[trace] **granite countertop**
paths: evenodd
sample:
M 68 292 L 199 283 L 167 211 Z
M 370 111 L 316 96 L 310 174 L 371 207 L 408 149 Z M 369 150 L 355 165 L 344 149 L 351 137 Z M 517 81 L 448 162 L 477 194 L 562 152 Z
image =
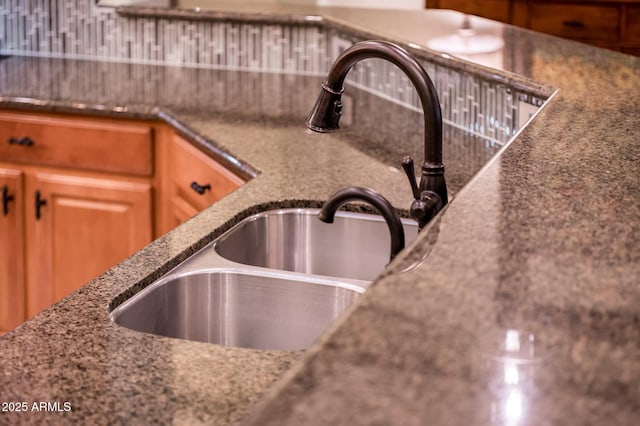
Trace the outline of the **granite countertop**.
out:
M 237 162 L 253 180 L 7 335 L 0 338 L 0 394 L 2 401 L 68 401 L 74 410 L 60 413 L 0 413 L 1 422 L 30 423 L 57 421 L 96 423 L 140 422 L 281 424 L 425 424 L 526 424 L 631 424 L 640 419 L 640 110 L 640 63 L 639 59 L 502 25 L 507 60 L 499 70 L 460 61 L 458 65 L 513 82 L 535 82 L 558 91 L 530 124 L 506 148 L 451 174 L 452 202 L 392 264 L 346 316 L 306 352 L 255 351 L 151 336 L 116 327 L 108 318 L 108 306 L 122 293 L 149 283 L 229 227 L 239 215 L 268 206 L 313 205 L 344 185 L 371 186 L 389 197 L 395 206 L 409 206 L 411 199 L 404 176 L 388 161 L 388 153 L 368 151 L 364 142 L 376 134 L 356 122 L 333 135 L 316 135 L 303 130 L 302 122 L 316 94 L 320 78 L 12 56 L 0 62 L 0 107 L 165 120 L 223 159 Z M 420 47 L 424 25 L 434 13 L 312 8 L 326 22 Z M 211 81 L 208 91 L 239 77 L 266 88 L 295 87 L 295 93 L 270 116 L 256 105 L 271 97 L 234 93 L 230 115 L 191 82 Z M 390 104 L 379 109 L 372 98 L 354 93 L 356 101 L 397 119 L 404 126 L 421 126 L 421 115 Z M 421 134 L 406 137 L 421 152 Z M 468 136 L 453 133 L 447 143 Z M 299 9 L 286 16 L 309 16 Z

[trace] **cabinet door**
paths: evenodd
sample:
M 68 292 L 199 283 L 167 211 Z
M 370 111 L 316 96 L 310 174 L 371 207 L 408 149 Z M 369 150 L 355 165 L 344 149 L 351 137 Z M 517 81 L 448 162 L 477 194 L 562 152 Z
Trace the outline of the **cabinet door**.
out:
M 168 223 L 166 227 L 167 231 L 181 224 L 197 214 L 200 210 L 194 205 L 177 195 L 172 198 L 170 206 L 166 213 L 168 216 Z
M 149 243 L 152 238 L 151 186 L 145 183 L 52 173 L 36 172 L 26 176 L 26 196 L 31 197 L 26 204 L 26 215 L 27 313 L 29 317 L 55 302 Z
M 2 200 L 0 207 L 0 336 L 25 321 L 24 269 L 23 220 L 23 177 L 21 171 L 11 168 L 0 167 L 0 188 Z
M 173 133 L 168 140 L 168 157 L 165 169 L 167 206 L 165 210 L 162 231 L 166 232 L 185 221 L 233 191 L 243 184 L 245 181 L 199 150 L 187 141 Z

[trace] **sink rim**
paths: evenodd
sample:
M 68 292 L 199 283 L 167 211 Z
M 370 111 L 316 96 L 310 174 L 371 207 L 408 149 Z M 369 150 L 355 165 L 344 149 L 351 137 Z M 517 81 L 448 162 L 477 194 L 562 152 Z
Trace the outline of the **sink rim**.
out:
M 294 281 L 300 284 L 327 286 L 354 292 L 360 295 L 364 294 L 368 288 L 375 280 L 367 280 L 309 273 L 286 270 L 240 263 L 226 258 L 219 254 L 216 246 L 225 238 L 247 223 L 275 215 L 294 214 L 310 216 L 316 215 L 321 209 L 313 207 L 286 207 L 264 210 L 247 216 L 242 219 L 170 270 L 135 293 L 125 298 L 117 304 L 111 305 L 108 314 L 111 321 L 116 327 L 122 327 L 134 333 L 144 333 L 159 338 L 179 339 L 195 342 L 200 342 L 194 339 L 168 336 L 163 334 L 138 330 L 119 323 L 118 318 L 122 312 L 128 311 L 130 307 L 146 297 L 152 292 L 174 281 L 196 275 L 227 274 L 245 275 L 272 280 Z M 340 210 L 335 216 L 377 222 L 384 221 L 381 216 L 374 213 L 369 213 Z M 411 219 L 402 218 L 403 223 L 417 227 L 417 223 Z M 221 343 L 209 342 L 208 343 L 240 349 L 253 349 L 240 346 L 228 346 Z M 358 303 L 356 299 L 351 302 L 352 305 Z M 339 320 L 340 315 L 331 322 Z M 276 350 L 289 350 L 287 349 L 272 349 Z
M 329 277 L 310 275 L 299 273 L 262 268 L 252 267 L 248 268 L 217 266 L 204 269 L 188 269 L 184 271 L 171 271 L 138 292 L 111 310 L 109 314 L 112 321 L 117 323 L 116 318 L 126 309 L 140 299 L 144 298 L 151 292 L 178 279 L 200 275 L 228 274 L 243 275 L 286 281 L 293 281 L 306 284 L 319 285 L 341 288 L 363 294 L 366 292 L 366 287 L 341 280 L 334 280 Z
M 374 281 L 351 278 L 297 272 L 239 263 L 228 259 L 220 255 L 216 248 L 220 241 L 229 235 L 246 222 L 257 220 L 268 215 L 279 215 L 293 213 L 309 215 L 316 215 L 321 209 L 317 207 L 306 207 L 287 207 L 265 208 L 264 210 L 242 217 L 233 225 L 168 271 L 134 293 L 124 296 L 124 294 L 117 296 L 109 305 L 109 316 L 119 308 L 140 294 L 148 291 L 152 287 L 157 285 L 175 274 L 188 271 L 195 272 L 220 268 L 244 272 L 253 271 L 257 274 L 262 274 L 266 275 L 275 274 L 285 275 L 303 280 L 311 279 L 321 281 L 329 285 L 351 285 L 366 291 Z M 376 217 L 381 218 L 379 214 L 366 212 L 357 212 L 346 210 L 340 210 L 336 212 L 336 217 L 350 217 L 374 221 Z M 405 224 L 417 226 L 417 221 L 404 217 L 400 219 Z M 195 259 L 208 259 L 210 266 L 198 266 L 198 262 L 194 262 Z M 123 295 L 122 300 L 115 301 Z
M 297 273 L 307 276 L 320 276 L 343 282 L 349 282 L 368 288 L 380 275 L 388 265 L 388 261 L 375 277 L 334 275 L 321 272 L 317 270 L 303 272 L 285 268 L 280 268 L 276 266 L 249 262 L 243 262 L 236 254 L 223 253 L 222 247 L 226 244 L 233 246 L 233 238 L 237 238 L 236 234 L 242 233 L 244 228 L 248 228 L 257 222 L 262 221 L 266 222 L 277 216 L 298 216 L 307 218 L 317 216 L 321 209 L 314 207 L 286 207 L 260 211 L 243 218 L 210 243 L 217 256 L 236 265 L 240 265 L 252 268 L 259 268 L 267 270 L 277 270 L 289 273 Z M 335 216 L 336 222 L 343 220 L 350 220 L 380 224 L 384 224 L 385 234 L 387 230 L 387 226 L 383 217 L 377 213 L 343 210 L 338 210 Z M 405 248 L 418 236 L 418 222 L 411 218 L 401 218 L 405 234 L 406 243 Z M 330 227 L 335 225 L 323 223 L 318 219 L 317 225 L 321 227 Z M 231 253 L 235 249 L 231 248 Z M 280 233 L 280 237 L 284 234 Z

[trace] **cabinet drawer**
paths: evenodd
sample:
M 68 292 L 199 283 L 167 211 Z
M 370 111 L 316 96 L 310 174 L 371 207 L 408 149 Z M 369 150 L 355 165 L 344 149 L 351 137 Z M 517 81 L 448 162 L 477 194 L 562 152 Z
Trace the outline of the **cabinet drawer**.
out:
M 635 43 L 640 44 L 640 5 L 629 5 L 627 9 L 627 25 L 626 40 Z
M 580 5 L 545 3 L 531 3 L 529 26 L 533 30 L 568 38 L 591 40 L 618 40 L 620 32 L 620 13 L 618 7 L 601 5 Z
M 481 2 L 473 0 L 441 0 L 437 2 L 437 7 L 444 9 L 453 9 L 465 13 L 484 17 L 503 22 L 510 22 L 510 0 L 485 0 Z M 428 7 L 431 7 L 430 2 L 427 2 Z
M 192 204 L 198 212 L 207 207 L 234 190 L 242 184 L 243 180 L 200 151 L 188 142 L 177 135 L 173 135 L 171 159 L 173 166 L 169 171 L 174 188 L 172 193 Z
M 144 123 L 125 123 L 107 120 L 63 117 L 4 112 L 0 112 L 0 158 L 7 161 L 90 170 L 148 176 L 153 172 L 153 155 L 152 128 Z

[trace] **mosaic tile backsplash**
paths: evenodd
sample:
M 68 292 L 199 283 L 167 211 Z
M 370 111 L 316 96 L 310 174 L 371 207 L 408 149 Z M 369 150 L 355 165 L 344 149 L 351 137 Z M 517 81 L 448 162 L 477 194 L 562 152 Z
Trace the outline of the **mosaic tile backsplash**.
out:
M 114 9 L 96 6 L 93 0 L 0 0 L 0 54 L 71 58 L 143 64 L 179 65 L 185 67 L 242 70 L 309 75 L 324 75 L 341 49 L 359 40 L 349 34 L 340 34 L 317 23 L 301 24 L 278 24 L 221 21 L 201 21 L 161 18 L 131 18 L 118 15 Z M 473 74 L 442 66 L 424 59 L 422 63 L 434 82 L 442 105 L 443 119 L 448 124 L 482 136 L 493 144 L 502 145 L 513 136 L 525 120 L 523 107 L 528 115 L 542 104 L 541 100 L 494 81 L 483 79 Z M 393 64 L 380 60 L 366 60 L 350 72 L 348 80 L 351 84 L 414 110 L 422 110 L 417 95 L 408 79 Z

